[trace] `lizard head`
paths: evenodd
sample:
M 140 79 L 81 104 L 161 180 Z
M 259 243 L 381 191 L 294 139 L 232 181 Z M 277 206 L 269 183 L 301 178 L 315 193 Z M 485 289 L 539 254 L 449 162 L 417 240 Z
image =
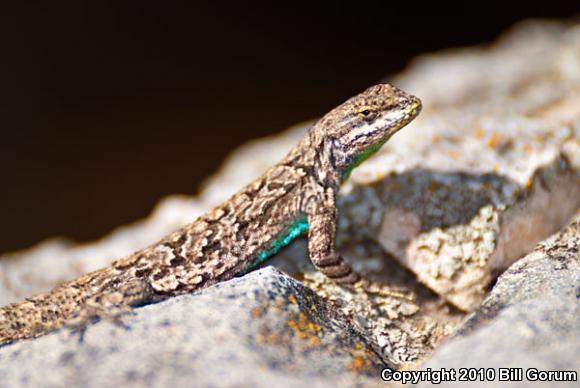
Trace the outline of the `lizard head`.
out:
M 408 94 L 401 90 L 388 84 L 378 84 L 353 97 L 332 111 L 322 119 L 326 139 L 331 141 L 334 163 L 337 170 L 342 172 L 343 179 L 347 179 L 353 169 L 374 153 L 395 133 L 415 118 L 421 110 L 421 102 L 418 98 Z

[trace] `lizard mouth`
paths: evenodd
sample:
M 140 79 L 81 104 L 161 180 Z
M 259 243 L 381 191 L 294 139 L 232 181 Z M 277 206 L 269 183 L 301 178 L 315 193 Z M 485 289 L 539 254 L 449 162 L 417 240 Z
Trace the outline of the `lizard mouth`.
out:
M 414 96 L 409 96 L 409 99 L 404 109 L 403 113 L 398 121 L 397 125 L 394 127 L 390 134 L 391 135 L 397 132 L 408 124 L 416 118 L 420 113 L 422 109 L 422 103 L 420 99 Z
M 396 126 L 393 127 L 389 134 L 389 138 L 391 136 L 407 125 L 412 121 L 418 116 L 422 109 L 422 104 L 420 100 L 416 97 L 410 95 L 410 99 L 403 113 Z
M 422 103 L 420 99 L 414 96 L 410 96 L 410 100 L 405 110 L 405 114 L 402 123 L 401 127 L 406 125 L 411 122 L 414 118 L 418 116 L 422 109 Z

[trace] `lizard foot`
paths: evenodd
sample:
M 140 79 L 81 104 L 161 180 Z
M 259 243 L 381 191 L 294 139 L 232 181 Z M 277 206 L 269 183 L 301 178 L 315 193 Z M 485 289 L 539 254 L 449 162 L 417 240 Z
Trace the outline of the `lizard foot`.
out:
M 128 330 L 131 328 L 123 321 L 122 317 L 130 314 L 134 314 L 131 307 L 127 305 L 109 303 L 118 297 L 114 294 L 111 294 L 89 299 L 80 311 L 73 316 L 69 321 L 66 326 L 73 335 L 78 335 L 79 342 L 83 342 L 85 334 L 90 324 L 96 323 L 100 320 L 106 320 L 111 322 L 116 326 Z
M 96 295 L 86 300 L 81 310 L 74 315 L 67 323 L 66 327 L 70 329 L 72 333 L 79 335 L 79 342 L 83 342 L 86 331 L 89 325 L 100 320 L 106 320 L 111 322 L 116 326 L 129 331 L 130 326 L 123 321 L 122 317 L 129 315 L 134 315 L 133 307 L 144 304 L 151 299 L 152 291 L 149 284 L 142 280 L 138 279 L 130 282 L 117 290 Z

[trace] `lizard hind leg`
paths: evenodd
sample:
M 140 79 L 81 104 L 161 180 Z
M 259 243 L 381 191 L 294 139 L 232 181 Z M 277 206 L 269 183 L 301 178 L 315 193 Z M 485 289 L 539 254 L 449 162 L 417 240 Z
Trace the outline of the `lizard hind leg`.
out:
M 135 278 L 113 289 L 100 292 L 88 298 L 84 303 L 78 312 L 73 315 L 66 325 L 74 333 L 78 333 L 81 343 L 87 329 L 90 324 L 102 319 L 110 321 L 116 325 L 128 329 L 130 328 L 123 322 L 122 317 L 133 312 L 133 308 L 155 300 L 155 294 L 150 284 L 146 280 Z

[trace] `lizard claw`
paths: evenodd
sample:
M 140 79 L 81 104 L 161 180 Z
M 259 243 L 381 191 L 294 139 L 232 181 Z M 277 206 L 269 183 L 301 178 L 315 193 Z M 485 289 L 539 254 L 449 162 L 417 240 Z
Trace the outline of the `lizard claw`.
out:
M 78 334 L 80 343 L 84 342 L 84 337 L 90 324 L 98 322 L 100 320 L 108 320 L 116 326 L 130 331 L 130 326 L 123 321 L 122 317 L 126 315 L 135 315 L 130 306 L 112 302 L 117 298 L 117 295 L 106 295 L 87 300 L 82 309 L 69 320 L 65 327 L 69 328 L 71 333 L 74 335 Z

